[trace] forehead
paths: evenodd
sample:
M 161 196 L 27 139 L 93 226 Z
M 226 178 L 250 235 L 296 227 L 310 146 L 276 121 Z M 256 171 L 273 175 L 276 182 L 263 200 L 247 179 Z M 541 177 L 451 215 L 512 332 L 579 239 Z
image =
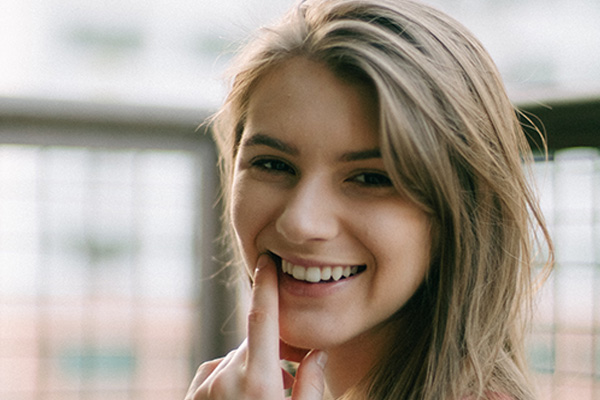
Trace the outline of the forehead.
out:
M 371 86 L 364 83 L 351 83 L 347 79 L 341 80 L 325 65 L 298 56 L 286 61 L 269 71 L 256 85 L 249 98 L 245 132 L 255 133 L 259 132 L 274 135 L 287 135 L 299 140 L 308 134 L 314 141 L 316 132 L 319 132 L 318 138 L 322 140 L 328 138 L 350 142 L 378 142 L 378 113 L 376 97 Z

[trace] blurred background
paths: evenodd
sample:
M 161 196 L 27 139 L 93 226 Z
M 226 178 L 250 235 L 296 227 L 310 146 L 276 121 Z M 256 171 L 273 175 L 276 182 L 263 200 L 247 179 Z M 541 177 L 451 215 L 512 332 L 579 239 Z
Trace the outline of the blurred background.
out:
M 218 107 L 225 93 L 221 77 L 234 51 L 252 31 L 283 13 L 294 0 L 0 0 L 0 400 L 182 399 L 198 363 L 223 354 L 238 341 L 234 303 L 218 254 L 219 214 L 214 205 L 218 194 L 213 143 L 197 126 Z M 600 400 L 600 85 L 600 2 L 595 0 L 429 0 L 473 30 L 497 61 L 513 102 L 542 121 L 548 133 L 551 161 L 535 164 L 544 210 L 556 242 L 558 266 L 540 294 L 534 329 L 528 340 L 529 357 L 538 379 L 542 399 Z

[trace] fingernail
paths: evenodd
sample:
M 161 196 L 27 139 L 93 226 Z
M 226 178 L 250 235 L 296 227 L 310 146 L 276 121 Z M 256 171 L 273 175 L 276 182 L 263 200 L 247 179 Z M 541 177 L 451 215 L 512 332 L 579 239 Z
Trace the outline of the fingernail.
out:
M 323 369 L 324 369 L 328 359 L 328 354 L 324 351 L 318 351 L 318 353 L 316 356 L 316 363 Z

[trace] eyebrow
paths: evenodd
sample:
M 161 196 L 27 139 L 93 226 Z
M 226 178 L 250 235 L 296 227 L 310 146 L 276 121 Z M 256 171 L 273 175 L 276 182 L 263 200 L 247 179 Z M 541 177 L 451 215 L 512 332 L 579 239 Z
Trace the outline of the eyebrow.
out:
M 379 148 L 373 148 L 373 149 L 344 153 L 340 158 L 341 161 L 347 162 L 364 160 L 376 158 L 381 158 L 381 152 Z
M 246 147 L 259 146 L 266 146 L 290 155 L 296 156 L 300 154 L 300 152 L 296 147 L 278 139 L 268 135 L 260 133 L 257 133 L 243 141 L 242 145 Z M 359 161 L 377 158 L 381 158 L 381 152 L 379 148 L 366 149 L 368 150 L 353 151 L 345 153 L 340 156 L 340 161 L 345 162 Z
M 284 142 L 280 140 L 264 134 L 258 133 L 253 135 L 247 139 L 243 142 L 243 146 L 247 147 L 263 145 L 288 154 L 295 156 L 299 154 L 299 150 L 295 147 Z

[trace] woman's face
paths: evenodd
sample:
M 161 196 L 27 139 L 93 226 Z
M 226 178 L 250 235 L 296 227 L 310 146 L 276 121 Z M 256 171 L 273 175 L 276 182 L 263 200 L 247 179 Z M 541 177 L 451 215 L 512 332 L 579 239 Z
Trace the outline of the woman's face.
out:
M 372 91 L 365 87 L 347 83 L 334 76 L 327 67 L 303 58 L 294 58 L 273 70 L 261 80 L 251 95 L 245 128 L 235 162 L 232 196 L 232 219 L 245 261 L 251 272 L 259 253 L 269 253 L 277 261 L 279 281 L 280 334 L 283 340 L 298 347 L 329 349 L 364 337 L 380 340 L 381 327 L 415 292 L 423 280 L 429 265 L 430 227 L 427 215 L 400 195 L 391 183 L 380 154 L 377 130 L 377 108 Z

